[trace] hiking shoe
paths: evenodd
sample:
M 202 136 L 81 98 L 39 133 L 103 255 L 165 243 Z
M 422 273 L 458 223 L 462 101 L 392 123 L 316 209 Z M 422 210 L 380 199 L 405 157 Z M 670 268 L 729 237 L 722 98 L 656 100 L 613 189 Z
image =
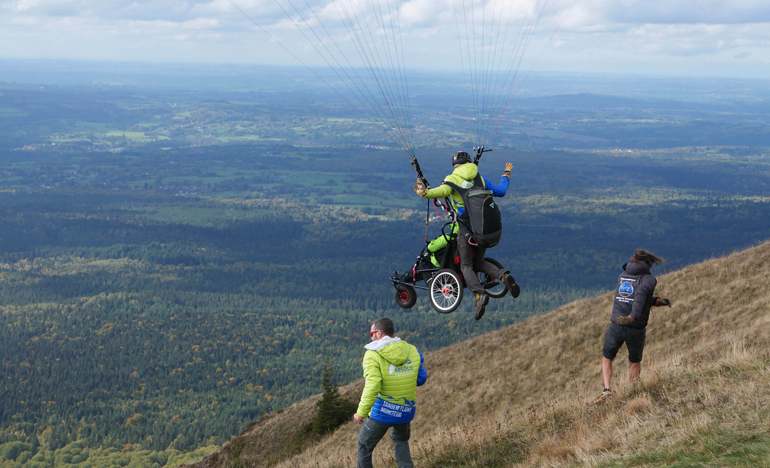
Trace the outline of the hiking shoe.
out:
M 476 299 L 475 304 L 476 309 L 475 316 L 475 320 L 480 320 L 483 316 L 485 312 L 485 308 L 489 301 L 489 294 L 476 292 L 475 295 Z
M 600 403 L 604 401 L 613 395 L 613 391 L 611 389 L 605 388 L 603 392 L 601 394 L 595 401 L 596 403 Z
M 518 284 L 516 284 L 515 280 L 511 274 L 505 273 L 502 278 L 503 282 L 507 285 L 513 298 L 518 298 L 520 294 L 520 288 Z

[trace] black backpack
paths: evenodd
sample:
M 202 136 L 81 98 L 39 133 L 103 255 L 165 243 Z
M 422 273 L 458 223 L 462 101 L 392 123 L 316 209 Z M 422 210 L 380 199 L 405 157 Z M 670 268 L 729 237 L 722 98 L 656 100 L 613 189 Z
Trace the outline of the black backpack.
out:
M 458 219 L 472 235 L 473 239 L 478 246 L 488 248 L 496 246 L 499 242 L 502 232 L 502 224 L 501 213 L 491 190 L 484 189 L 481 176 L 477 175 L 471 188 L 463 188 L 449 181 L 444 182 L 462 196 L 465 207 L 465 211 Z

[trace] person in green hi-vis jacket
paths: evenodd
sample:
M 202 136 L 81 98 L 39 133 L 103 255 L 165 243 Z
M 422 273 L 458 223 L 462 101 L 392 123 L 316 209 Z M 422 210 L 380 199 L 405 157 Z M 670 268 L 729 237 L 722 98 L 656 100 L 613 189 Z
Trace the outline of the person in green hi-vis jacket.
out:
M 364 346 L 367 350 L 362 361 L 365 385 L 354 419 L 362 426 L 358 439 L 357 460 L 357 468 L 372 468 L 371 456 L 374 449 L 390 427 L 398 468 L 414 468 L 409 448 L 410 424 L 416 412 L 416 387 L 424 384 L 427 379 L 427 372 L 423 366 L 424 358 L 417 348 L 396 337 L 393 322 L 387 318 L 379 318 L 372 323 L 370 330 L 371 343 Z

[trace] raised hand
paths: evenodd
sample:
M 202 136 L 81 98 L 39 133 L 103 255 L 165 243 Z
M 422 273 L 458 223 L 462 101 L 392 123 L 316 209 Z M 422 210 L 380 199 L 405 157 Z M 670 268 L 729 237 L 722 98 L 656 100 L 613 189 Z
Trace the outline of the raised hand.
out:
M 416 185 L 413 186 L 415 193 L 421 197 L 424 197 L 428 190 L 428 189 L 425 188 L 420 180 L 417 180 Z

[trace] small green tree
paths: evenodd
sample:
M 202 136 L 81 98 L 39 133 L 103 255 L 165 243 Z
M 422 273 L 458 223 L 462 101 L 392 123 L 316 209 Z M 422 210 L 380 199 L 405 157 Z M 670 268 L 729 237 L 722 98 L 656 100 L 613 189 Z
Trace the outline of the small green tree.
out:
M 356 405 L 341 396 L 333 380 L 334 369 L 328 357 L 327 356 L 325 365 L 323 369 L 323 394 L 321 399 L 317 404 L 317 412 L 311 424 L 311 431 L 317 434 L 324 434 L 332 432 L 341 425 L 352 418 L 352 416 L 356 409 Z

